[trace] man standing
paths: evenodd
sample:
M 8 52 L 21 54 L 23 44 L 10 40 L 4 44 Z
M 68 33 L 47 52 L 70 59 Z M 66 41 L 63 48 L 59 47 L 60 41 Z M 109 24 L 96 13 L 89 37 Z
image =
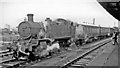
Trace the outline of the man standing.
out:
M 119 33 L 120 32 L 116 31 L 113 33 L 113 38 L 112 36 L 113 41 L 113 45 L 118 44 L 118 41 L 117 41 Z

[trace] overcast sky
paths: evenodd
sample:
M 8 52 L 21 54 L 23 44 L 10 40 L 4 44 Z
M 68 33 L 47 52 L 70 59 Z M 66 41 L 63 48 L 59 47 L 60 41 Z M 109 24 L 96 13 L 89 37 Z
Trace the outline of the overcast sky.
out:
M 96 20 L 95 24 L 98 25 L 100 24 L 102 26 L 112 26 L 110 27 L 114 26 L 114 22 L 116 22 L 115 24 L 117 27 L 118 23 L 117 25 L 117 20 L 113 17 L 101 6 L 99 4 L 96 0 L 0 0 L 0 27 L 5 27 L 5 24 L 9 24 L 13 27 L 19 26 L 17 25 L 21 22 L 22 22 L 28 13 L 33 13 L 34 15 L 34 21 L 38 22 L 40 21 L 44 21 L 46 17 L 50 17 L 52 19 L 59 18 L 63 18 L 71 20 L 79 23 L 86 22 L 92 23 L 94 17 Z

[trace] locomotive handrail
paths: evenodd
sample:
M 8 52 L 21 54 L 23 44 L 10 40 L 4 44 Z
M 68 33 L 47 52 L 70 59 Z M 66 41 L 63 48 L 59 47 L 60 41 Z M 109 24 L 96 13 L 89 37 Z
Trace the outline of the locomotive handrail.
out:
M 45 38 L 41 39 L 37 39 L 40 41 L 49 41 L 47 40 L 51 41 L 53 39 L 48 38 Z

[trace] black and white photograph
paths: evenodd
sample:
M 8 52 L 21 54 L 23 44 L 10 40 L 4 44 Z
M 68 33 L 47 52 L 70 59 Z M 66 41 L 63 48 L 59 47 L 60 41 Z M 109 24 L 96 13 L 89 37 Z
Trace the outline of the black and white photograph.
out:
M 120 46 L 120 0 L 0 0 L 0 68 L 54 68 L 119 68 L 120 66 L 120 59 L 119 61 L 120 54 L 119 50 Z

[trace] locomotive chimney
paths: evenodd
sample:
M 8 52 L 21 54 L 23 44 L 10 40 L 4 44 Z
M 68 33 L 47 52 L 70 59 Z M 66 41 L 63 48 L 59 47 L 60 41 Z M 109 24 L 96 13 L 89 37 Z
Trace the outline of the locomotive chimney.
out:
M 29 23 L 30 22 L 33 22 L 33 14 L 27 14 L 28 18 Z

